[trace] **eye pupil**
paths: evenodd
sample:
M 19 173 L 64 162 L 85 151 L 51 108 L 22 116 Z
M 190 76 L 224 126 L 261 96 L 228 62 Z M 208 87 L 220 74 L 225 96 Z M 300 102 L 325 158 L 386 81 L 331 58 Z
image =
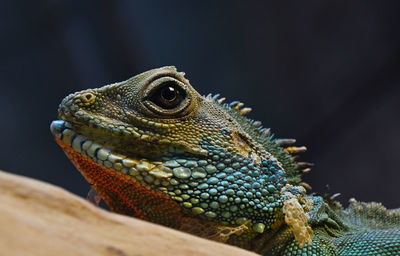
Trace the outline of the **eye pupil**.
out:
M 168 86 L 164 88 L 161 93 L 161 98 L 162 96 L 165 100 L 169 101 L 173 101 L 177 96 L 177 92 L 174 87 Z
M 172 81 L 166 81 L 159 84 L 152 90 L 147 99 L 152 102 L 156 106 L 165 110 L 171 110 L 176 108 L 180 106 L 185 100 L 187 95 L 185 91 L 179 83 Z

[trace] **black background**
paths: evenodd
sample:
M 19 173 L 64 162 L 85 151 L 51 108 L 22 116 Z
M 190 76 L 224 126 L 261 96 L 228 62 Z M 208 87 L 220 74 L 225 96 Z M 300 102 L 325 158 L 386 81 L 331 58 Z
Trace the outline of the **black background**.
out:
M 310 149 L 301 159 L 316 163 L 314 170 L 304 178 L 318 192 L 326 192 L 329 183 L 330 193 L 342 193 L 341 201 L 346 204 L 350 197 L 365 201 L 379 201 L 390 207 L 400 207 L 399 187 L 400 175 L 399 161 L 400 157 L 400 1 L 294 1 L 287 5 L 279 1 L 119 1 L 99 0 L 93 1 L 29 0 L 23 1 L 0 1 L 0 123 L 0 169 L 54 183 L 82 196 L 86 196 L 88 185 L 54 142 L 49 130 L 50 121 L 57 118 L 57 107 L 62 98 L 71 92 L 124 80 L 140 72 L 165 65 L 176 65 L 180 71 L 185 71 L 192 84 L 201 94 L 219 93 L 231 100 L 241 100 L 254 109 L 249 117 L 263 121 L 264 125 L 273 129 L 278 137 L 293 137 Z

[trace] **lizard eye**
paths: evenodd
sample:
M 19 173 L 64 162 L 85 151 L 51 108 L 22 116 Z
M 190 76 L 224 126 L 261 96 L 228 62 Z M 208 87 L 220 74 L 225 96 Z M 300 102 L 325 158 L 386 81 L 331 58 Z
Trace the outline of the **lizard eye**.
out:
M 193 108 L 193 96 L 194 94 L 189 86 L 183 82 L 178 80 L 173 77 L 168 76 L 164 76 L 159 78 L 152 81 L 146 86 L 142 92 L 142 102 L 145 107 L 152 112 L 151 115 L 157 115 L 158 117 L 165 118 L 178 117 L 183 116 L 189 113 L 192 105 Z
M 155 87 L 152 91 L 151 94 L 148 99 L 149 100 L 156 105 L 161 108 L 169 110 L 176 108 L 181 105 L 181 103 L 185 100 L 186 96 L 186 93 L 176 82 L 172 81 L 166 81 L 166 82 L 159 84 L 156 89 Z

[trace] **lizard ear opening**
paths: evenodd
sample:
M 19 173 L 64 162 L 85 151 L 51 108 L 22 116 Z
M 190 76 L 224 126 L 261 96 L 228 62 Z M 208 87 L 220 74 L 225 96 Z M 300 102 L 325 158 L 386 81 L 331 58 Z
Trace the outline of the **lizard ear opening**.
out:
M 190 104 L 191 100 L 190 93 L 188 92 L 189 88 L 183 83 L 171 77 L 162 77 L 151 82 L 144 92 L 142 99 L 144 104 L 148 109 L 157 114 L 165 116 L 165 115 L 169 116 L 178 114 L 187 108 Z

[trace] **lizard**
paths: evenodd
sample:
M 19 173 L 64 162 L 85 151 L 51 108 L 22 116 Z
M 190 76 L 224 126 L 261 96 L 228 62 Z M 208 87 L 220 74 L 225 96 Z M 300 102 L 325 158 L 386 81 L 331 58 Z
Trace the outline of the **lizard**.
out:
M 302 181 L 302 174 L 310 171 L 310 163 L 297 161 L 297 154 L 306 151 L 305 147 L 294 146 L 295 139 L 279 139 L 260 123 L 245 116 L 252 110 L 239 101 L 228 103 L 218 95 L 201 96 L 190 84 L 182 72 L 171 65 L 142 73 L 122 82 L 72 93 L 63 99 L 58 110 L 60 120 L 53 121 L 50 127 L 57 143 L 96 192 L 91 197 L 103 199 L 112 212 L 128 215 L 216 241 L 233 245 L 265 255 L 303 255 L 307 256 L 360 255 L 400 255 L 400 209 L 388 210 L 379 203 L 363 203 L 352 200 L 346 209 L 338 201 L 313 194 L 307 194 L 308 185 Z

